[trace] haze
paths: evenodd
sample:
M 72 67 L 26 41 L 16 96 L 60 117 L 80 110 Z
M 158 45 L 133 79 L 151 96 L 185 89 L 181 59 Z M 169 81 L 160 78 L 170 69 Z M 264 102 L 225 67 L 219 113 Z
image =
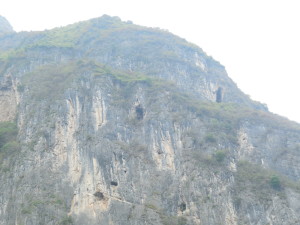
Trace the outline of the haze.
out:
M 300 38 L 299 25 L 300 21 L 299 6 L 297 0 L 266 0 L 262 1 L 254 0 L 250 1 L 236 0 L 209 0 L 161 1 L 155 0 L 149 1 L 135 0 L 119 1 L 115 0 L 105 1 L 98 0 L 72 1 L 67 0 L 63 1 L 54 0 L 50 1 L 32 0 L 23 1 L 9 0 L 0 3 L 0 15 L 7 18 L 16 31 L 25 31 L 49 29 L 100 16 L 106 14 L 113 16 L 118 16 L 123 20 L 130 20 L 137 24 L 165 29 L 198 45 L 208 54 L 225 66 L 229 75 L 245 93 L 250 95 L 253 99 L 267 104 L 270 111 L 300 122 L 300 108 L 298 102 L 298 87 L 300 71 L 299 65 L 300 53 Z

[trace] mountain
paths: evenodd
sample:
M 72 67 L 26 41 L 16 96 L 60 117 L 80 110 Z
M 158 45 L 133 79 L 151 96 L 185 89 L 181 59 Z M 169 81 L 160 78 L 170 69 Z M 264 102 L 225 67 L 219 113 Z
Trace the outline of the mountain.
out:
M 8 21 L 4 17 L 0 16 L 0 35 L 2 34 L 14 32 L 12 27 Z
M 248 224 L 267 225 L 300 224 L 300 128 L 298 124 L 270 113 L 265 105 L 253 101 L 239 89 L 226 73 L 224 66 L 210 57 L 200 48 L 164 30 L 139 26 L 121 21 L 118 17 L 105 16 L 42 32 L 5 32 L 0 38 L 0 224 L 24 224 L 28 225 L 45 224 L 65 224 L 84 225 L 107 224 L 124 225 L 157 224 L 168 225 L 199 224 L 203 225 L 220 224 L 233 225 Z

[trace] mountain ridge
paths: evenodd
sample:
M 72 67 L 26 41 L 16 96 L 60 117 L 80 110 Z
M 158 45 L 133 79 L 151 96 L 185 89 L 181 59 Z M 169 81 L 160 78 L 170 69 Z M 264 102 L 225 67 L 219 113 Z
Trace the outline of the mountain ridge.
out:
M 94 225 L 99 224 L 133 225 L 146 224 L 176 225 L 193 224 L 201 225 L 220 224 L 232 225 L 247 224 L 264 225 L 270 223 L 274 225 L 299 224 L 300 213 L 300 125 L 268 112 L 264 105 L 253 101 L 239 89 L 226 73 L 224 66 L 210 57 L 200 48 L 166 31 L 138 26 L 115 17 L 104 16 L 62 27 L 40 32 L 25 32 L 5 34 L 0 37 L 0 203 L 0 224 L 52 224 Z
M 244 95 L 242 99 L 233 101 L 243 102 L 248 106 L 252 104 L 261 109 L 267 110 L 265 106 L 261 104 L 253 104 L 249 97 L 243 94 L 230 79 L 227 75 L 224 67 L 203 52 L 203 50 L 176 36 L 168 32 L 154 28 L 147 28 L 126 22 L 122 22 L 118 17 L 110 17 L 106 15 L 101 17 L 67 26 L 43 32 L 32 32 L 27 34 L 32 34 L 28 40 L 25 33 L 15 34 L 23 39 L 22 45 L 18 47 L 23 53 L 32 51 L 36 48 L 43 48 L 48 49 L 63 48 L 75 57 L 91 58 L 122 70 L 139 70 L 139 72 L 160 77 L 166 76 L 168 72 L 168 78 L 176 82 L 177 77 L 171 77 L 171 67 L 163 75 L 161 71 L 155 71 L 155 68 L 159 68 L 162 60 L 172 63 L 177 63 L 178 67 L 182 67 L 181 62 L 181 57 L 190 61 L 190 74 L 202 74 L 208 76 L 211 72 L 215 75 L 220 74 L 217 81 L 212 82 L 215 86 L 211 93 L 202 93 L 197 97 L 213 99 L 214 94 L 212 92 L 217 91 L 217 87 L 222 85 L 222 80 L 233 85 L 228 91 L 235 90 L 239 92 L 238 96 Z M 186 91 L 193 88 L 193 94 L 198 92 L 195 87 L 193 78 L 189 78 L 188 83 L 181 87 Z M 2 58 L 13 57 L 15 46 L 11 49 L 2 54 Z M 146 67 L 148 59 L 155 64 L 149 68 L 144 68 L 134 65 L 138 62 Z M 99 46 L 100 48 L 95 51 L 95 49 L 89 50 L 89 45 Z M 93 52 L 103 52 L 103 53 L 94 58 Z M 207 68 L 215 69 L 222 71 L 222 76 L 220 72 L 207 70 Z M 183 72 L 182 76 L 186 76 L 186 68 L 182 68 Z M 201 82 L 198 87 L 206 85 Z M 17 51 L 16 54 L 20 55 L 21 53 Z M 212 67 L 207 67 L 211 63 Z M 154 55 L 152 52 L 159 53 Z M 154 41 L 148 41 L 154 38 Z M 228 96 L 232 97 L 233 93 Z M 118 61 L 122 58 L 122 62 Z M 137 68 L 129 68 L 135 66 Z M 124 36 L 124 31 L 127 36 Z M 224 95 L 225 100 L 227 95 Z M 111 48 L 112 45 L 116 47 Z

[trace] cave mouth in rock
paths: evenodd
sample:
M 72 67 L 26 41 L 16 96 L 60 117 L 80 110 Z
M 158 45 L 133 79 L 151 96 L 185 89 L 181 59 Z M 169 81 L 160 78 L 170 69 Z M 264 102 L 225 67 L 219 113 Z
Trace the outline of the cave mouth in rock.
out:
M 144 116 L 144 112 L 143 108 L 140 104 L 135 107 L 136 115 L 136 116 L 138 120 L 142 120 Z
M 216 92 L 216 101 L 217 103 L 221 103 L 222 101 L 222 87 L 219 87 Z

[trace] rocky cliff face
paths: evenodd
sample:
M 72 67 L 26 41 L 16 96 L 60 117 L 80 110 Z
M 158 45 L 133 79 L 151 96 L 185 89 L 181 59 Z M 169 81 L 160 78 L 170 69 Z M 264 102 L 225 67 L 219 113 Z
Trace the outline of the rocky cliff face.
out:
M 227 75 L 223 66 L 209 57 L 199 48 L 165 31 L 137 26 L 114 17 L 103 17 L 44 32 L 16 33 L 0 36 L 0 181 L 0 224 L 79 224 L 133 224 L 137 225 L 144 224 L 222 224 L 231 225 L 250 224 L 265 225 L 300 224 L 300 186 L 298 182 L 300 175 L 300 126 L 268 112 L 265 106 L 250 99 L 240 91 Z

